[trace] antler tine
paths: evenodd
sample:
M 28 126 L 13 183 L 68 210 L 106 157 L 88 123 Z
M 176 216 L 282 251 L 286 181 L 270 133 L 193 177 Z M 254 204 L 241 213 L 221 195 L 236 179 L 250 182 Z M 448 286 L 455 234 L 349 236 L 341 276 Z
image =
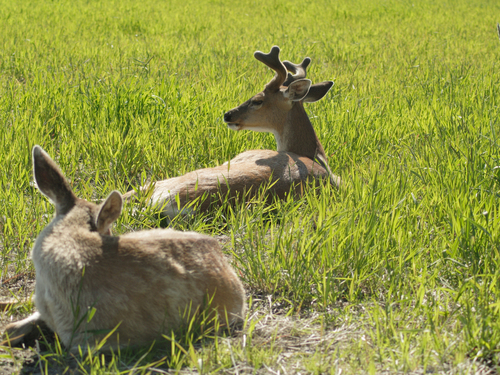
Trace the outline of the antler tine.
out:
M 306 78 L 307 72 L 307 68 L 311 61 L 310 57 L 306 57 L 300 64 L 295 64 L 289 61 L 283 61 L 283 63 L 287 70 L 293 73 L 293 75 L 289 74 L 286 80 L 282 85 L 287 86 L 294 81 L 299 79 Z
M 254 52 L 254 57 L 275 71 L 276 73 L 275 77 L 265 86 L 272 90 L 278 90 L 283 83 L 287 77 L 287 71 L 285 67 L 279 58 L 280 47 L 276 46 L 273 46 L 269 54 L 265 54 L 260 51 Z

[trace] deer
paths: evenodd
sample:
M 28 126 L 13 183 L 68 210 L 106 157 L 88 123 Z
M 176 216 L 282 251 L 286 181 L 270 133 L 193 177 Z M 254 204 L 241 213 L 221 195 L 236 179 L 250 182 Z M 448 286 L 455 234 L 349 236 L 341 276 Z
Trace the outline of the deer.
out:
M 222 253 L 219 244 L 214 238 L 194 232 L 182 232 L 169 229 L 154 229 L 133 232 L 118 236 L 111 235 L 110 227 L 122 212 L 122 195 L 117 191 L 112 191 L 102 204 L 98 205 L 76 197 L 58 166 L 39 145 L 32 149 L 34 178 L 39 190 L 55 204 L 55 216 L 37 237 L 31 255 L 35 268 L 35 304 L 37 311 L 27 318 L 8 325 L 5 331 L 6 340 L 3 344 L 18 345 L 39 326 L 47 326 L 58 335 L 62 343 L 71 351 L 97 346 L 106 338 L 101 350 L 147 344 L 162 338 L 162 334 L 168 335 L 203 312 L 214 318 L 218 317 L 220 326 L 229 327 L 242 323 L 246 311 L 244 286 Z
M 263 90 L 239 106 L 230 110 L 224 114 L 224 121 L 230 129 L 235 131 L 246 130 L 272 133 L 276 139 L 277 150 L 250 150 L 242 153 L 220 166 L 195 170 L 184 175 L 160 181 L 141 187 L 139 191 L 149 191 L 149 200 L 152 205 L 161 206 L 161 213 L 171 219 L 179 213 L 192 214 L 194 210 L 188 203 L 198 200 L 198 209 L 206 210 L 211 204 L 224 201 L 220 197 L 241 197 L 248 199 L 256 195 L 260 187 L 267 184 L 268 197 L 273 195 L 283 199 L 289 192 L 300 196 L 307 188 L 311 180 L 327 179 L 336 187 L 341 187 L 341 179 L 330 170 L 324 149 L 316 134 L 302 103 L 315 102 L 323 98 L 334 84 L 331 80 L 315 84 L 305 77 L 311 60 L 308 56 L 299 65 L 279 59 L 280 48 L 274 45 L 268 54 L 258 51 L 253 54 L 256 59 L 275 71 L 275 75 Z M 128 201 L 138 194 L 134 189 L 124 195 L 124 199 Z

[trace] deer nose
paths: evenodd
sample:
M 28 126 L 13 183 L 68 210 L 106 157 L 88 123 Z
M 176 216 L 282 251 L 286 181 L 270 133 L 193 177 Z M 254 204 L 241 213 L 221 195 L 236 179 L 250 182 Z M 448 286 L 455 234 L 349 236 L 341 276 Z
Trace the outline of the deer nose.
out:
M 229 111 L 225 113 L 224 116 L 224 121 L 226 122 L 230 122 L 231 120 L 231 111 Z

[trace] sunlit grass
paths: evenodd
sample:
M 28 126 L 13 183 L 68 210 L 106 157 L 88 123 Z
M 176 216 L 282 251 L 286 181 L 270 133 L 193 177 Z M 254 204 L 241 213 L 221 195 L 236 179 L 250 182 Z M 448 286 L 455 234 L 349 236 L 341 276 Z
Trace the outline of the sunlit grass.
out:
M 124 192 L 150 181 L 173 177 L 198 168 L 219 165 L 245 150 L 276 147 L 270 134 L 228 131 L 222 120 L 223 113 L 262 89 L 273 73 L 251 56 L 256 49 L 268 52 L 272 45 L 280 45 L 283 59 L 299 62 L 306 56 L 313 58 L 307 76 L 315 82 L 333 80 L 336 84 L 324 99 L 306 107 L 333 169 L 345 182 L 345 190 L 322 186 L 320 193 L 266 204 L 259 198 L 251 202 L 224 206 L 190 218 L 176 218 L 169 225 L 180 230 L 193 230 L 218 236 L 254 302 L 246 325 L 238 335 L 191 342 L 167 356 L 164 348 L 70 359 L 57 342 L 35 358 L 37 368 L 76 368 L 91 373 L 148 372 L 150 368 L 172 368 L 206 372 L 300 371 L 313 373 L 423 371 L 473 372 L 498 364 L 500 345 L 500 212 L 499 41 L 495 31 L 500 4 L 493 1 L 354 1 L 346 2 L 308 1 L 170 1 L 120 1 L 2 2 L 0 9 L 2 32 L 0 55 L 0 228 L 0 279 L 33 270 L 28 254 L 36 236 L 52 218 L 53 207 L 32 185 L 30 149 L 38 143 L 57 161 L 80 198 L 103 200 L 113 188 Z M 126 207 L 113 230 L 116 234 L 163 225 L 156 210 L 146 207 L 144 200 Z M 14 348 L 1 353 L 18 367 L 24 366 Z

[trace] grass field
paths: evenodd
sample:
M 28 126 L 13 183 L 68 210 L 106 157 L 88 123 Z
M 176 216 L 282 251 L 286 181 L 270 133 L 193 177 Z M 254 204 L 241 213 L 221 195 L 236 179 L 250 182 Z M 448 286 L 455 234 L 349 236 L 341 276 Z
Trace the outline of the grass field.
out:
M 113 188 L 125 192 L 148 181 L 173 177 L 198 168 L 218 165 L 248 149 L 276 148 L 271 134 L 229 131 L 222 120 L 223 114 L 262 89 L 274 73 L 253 58 L 253 52 L 280 45 L 282 58 L 299 63 L 306 55 L 313 59 L 307 76 L 315 82 L 333 80 L 336 84 L 323 100 L 305 106 L 327 153 L 332 171 L 344 179 L 346 187 L 339 191 L 324 185 L 320 193 L 267 205 L 259 201 L 218 209 L 190 219 L 175 219 L 170 225 L 176 229 L 197 231 L 217 236 L 246 286 L 250 308 L 244 328 L 232 336 L 198 337 L 194 331 L 166 345 L 110 355 L 95 353 L 71 358 L 55 341 L 41 349 L 0 349 L 0 372 L 165 373 L 170 371 L 237 374 L 252 373 L 495 373 L 500 365 L 500 43 L 494 27 L 500 19 L 499 1 L 334 1 L 316 0 L 278 1 L 174 0 L 168 1 L 0 1 L 0 232 L 0 295 L 20 301 L 1 316 L 1 326 L 32 311 L 33 267 L 28 253 L 36 237 L 53 216 L 53 206 L 33 186 L 30 149 L 38 143 L 58 162 L 78 196 L 91 200 L 104 199 Z M 116 234 L 160 225 L 156 212 L 127 206 L 114 228 Z

